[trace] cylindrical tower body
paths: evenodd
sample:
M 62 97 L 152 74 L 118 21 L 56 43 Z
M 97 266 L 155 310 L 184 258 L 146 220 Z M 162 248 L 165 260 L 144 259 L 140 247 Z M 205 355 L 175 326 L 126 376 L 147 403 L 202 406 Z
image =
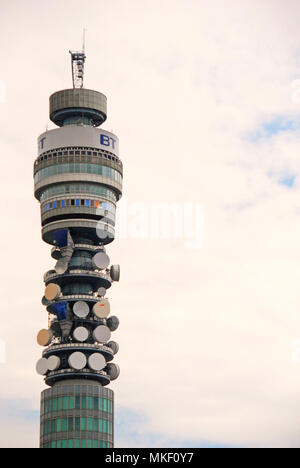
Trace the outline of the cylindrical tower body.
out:
M 93 381 L 74 380 L 70 380 L 66 382 L 61 382 L 42 392 L 41 405 L 41 427 L 40 448 L 113 448 L 113 419 L 114 415 L 113 400 L 113 392 L 109 389 L 102 386 L 98 383 Z
M 35 196 L 41 203 L 42 239 L 52 246 L 51 254 L 56 263 L 54 268 L 44 274 L 45 292 L 42 302 L 49 315 L 48 328 L 40 331 L 37 340 L 44 349 L 42 357 L 37 364 L 37 372 L 45 377 L 46 383 L 50 388 L 42 392 L 40 448 L 112 448 L 114 443 L 114 404 L 113 391 L 105 387 L 119 375 L 119 367 L 111 362 L 118 351 L 118 344 L 111 340 L 111 335 L 117 328 L 120 320 L 110 315 L 109 301 L 106 295 L 113 282 L 119 280 L 119 265 L 111 265 L 105 246 L 114 240 L 116 205 L 122 194 L 122 181 L 123 169 L 119 154 L 118 138 L 113 134 L 97 127 L 106 120 L 106 97 L 95 91 L 74 88 L 57 92 L 50 97 L 50 119 L 61 128 L 45 132 L 38 139 L 38 156 L 34 165 Z

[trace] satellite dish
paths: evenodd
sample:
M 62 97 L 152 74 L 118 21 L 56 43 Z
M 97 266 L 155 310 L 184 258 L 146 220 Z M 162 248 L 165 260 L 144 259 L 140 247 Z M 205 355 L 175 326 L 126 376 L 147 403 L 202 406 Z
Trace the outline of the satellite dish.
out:
M 110 377 L 111 380 L 114 380 L 118 378 L 120 374 L 120 369 L 118 365 L 113 363 L 109 363 L 106 368 L 106 371 Z
M 75 303 L 73 307 L 73 313 L 79 318 L 86 318 L 90 312 L 89 306 L 86 302 L 82 301 L 79 301 Z
M 60 366 L 61 362 L 59 357 L 54 355 L 50 357 L 49 357 L 47 361 L 49 371 L 53 371 L 57 370 Z
M 104 287 L 100 287 L 98 290 L 98 294 L 99 296 L 104 297 L 106 293 L 106 289 Z
M 53 337 L 53 334 L 51 330 L 43 329 L 41 330 L 40 330 L 37 336 L 37 343 L 41 346 L 47 346 L 50 344 Z
M 49 276 L 54 274 L 57 272 L 54 270 L 50 270 L 46 272 L 43 277 L 44 281 L 45 282 L 46 282 Z
M 112 280 L 118 282 L 120 279 L 120 265 L 112 265 L 110 269 L 110 275 Z
M 114 355 L 118 353 L 119 349 L 119 345 L 118 343 L 114 341 L 111 341 L 106 344 L 106 346 L 110 347 Z
M 54 283 L 51 283 L 46 287 L 45 292 L 45 296 L 47 300 L 52 301 L 56 299 L 60 296 L 61 292 L 60 286 Z
M 47 300 L 45 296 L 43 296 L 42 301 L 41 301 L 44 306 L 47 306 L 51 304 L 51 301 Z
M 98 252 L 93 258 L 92 260 L 95 266 L 99 269 L 106 269 L 108 266 L 110 262 L 110 260 L 108 256 L 105 252 Z
M 58 247 L 53 247 L 51 250 L 51 254 L 52 258 L 57 259 L 55 260 L 59 260 L 61 257 L 61 253 L 60 249 L 56 248 Z
M 78 327 L 74 330 L 73 335 L 73 336 L 75 340 L 80 342 L 84 342 L 88 339 L 89 335 L 89 331 L 84 327 Z
M 119 320 L 116 316 L 112 316 L 107 319 L 107 325 L 111 331 L 114 331 L 118 329 L 119 325 Z
M 61 329 L 60 322 L 58 321 L 53 321 L 51 324 L 51 328 L 50 326 L 52 333 L 53 331 L 54 336 L 60 336 L 61 334 Z
M 103 325 L 99 325 L 93 332 L 93 336 L 96 342 L 105 343 L 109 341 L 111 337 L 111 332 L 108 327 L 107 327 Z
M 38 361 L 36 366 L 36 370 L 39 375 L 45 375 L 48 371 L 48 360 L 45 358 L 43 358 Z
M 109 316 L 110 312 L 110 305 L 108 299 L 102 299 L 102 300 L 93 305 L 93 311 L 94 315 L 98 318 L 105 318 Z
M 59 326 L 61 333 L 64 338 L 68 338 L 70 334 L 73 325 L 73 321 L 64 319 L 59 322 Z
M 69 264 L 69 263 L 68 259 L 64 258 L 62 258 L 58 260 L 56 266 L 55 265 L 55 270 L 57 274 L 63 274 L 67 271 Z
M 87 362 L 86 356 L 82 353 L 80 352 L 75 352 L 71 354 L 68 359 L 68 362 L 71 368 L 72 368 L 75 370 L 81 370 L 86 366 Z
M 89 368 L 95 371 L 99 371 L 103 369 L 106 365 L 106 361 L 103 355 L 99 353 L 93 353 L 93 354 L 89 356 L 88 361 Z
M 65 260 L 69 263 L 72 257 L 74 250 L 75 249 L 71 246 L 66 246 L 68 247 L 64 247 L 61 249 L 62 259 L 58 260 L 59 263 L 61 260 Z

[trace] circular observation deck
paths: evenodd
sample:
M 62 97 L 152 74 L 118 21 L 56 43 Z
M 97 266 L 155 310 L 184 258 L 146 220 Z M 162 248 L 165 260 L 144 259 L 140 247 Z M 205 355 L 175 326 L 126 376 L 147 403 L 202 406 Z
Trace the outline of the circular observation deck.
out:
M 97 91 L 80 88 L 73 88 L 56 92 L 50 96 L 50 120 L 60 127 L 69 122 L 74 122 L 74 119 L 87 119 L 91 125 L 98 127 L 100 125 L 107 119 L 107 99 L 105 95 Z

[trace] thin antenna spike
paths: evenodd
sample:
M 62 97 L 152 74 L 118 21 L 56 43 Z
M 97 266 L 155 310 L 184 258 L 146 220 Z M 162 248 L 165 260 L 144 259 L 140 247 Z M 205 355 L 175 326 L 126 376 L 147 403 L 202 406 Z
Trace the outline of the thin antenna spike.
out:
M 85 49 L 86 33 L 87 29 L 85 27 L 83 30 L 83 45 L 82 49 L 83 53 L 85 53 Z

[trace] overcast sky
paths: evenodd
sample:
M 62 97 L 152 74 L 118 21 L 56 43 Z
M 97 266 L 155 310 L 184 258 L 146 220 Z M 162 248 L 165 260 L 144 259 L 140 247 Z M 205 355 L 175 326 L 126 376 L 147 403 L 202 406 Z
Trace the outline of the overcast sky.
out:
M 0 74 L 1 230 L 1 308 L 0 339 L 6 348 L 6 362 L 0 364 L 0 447 L 37 447 L 39 442 L 39 393 L 46 386 L 34 370 L 42 351 L 36 343 L 36 333 L 47 325 L 47 314 L 40 302 L 44 291 L 43 274 L 54 267 L 49 246 L 41 241 L 39 204 L 33 197 L 32 165 L 37 155 L 36 139 L 48 124 L 48 97 L 54 91 L 71 87 L 70 57 L 67 50 L 81 48 L 82 28 L 87 28 L 85 87 L 102 91 L 108 98 L 108 120 L 102 127 L 119 135 L 121 156 L 124 166 L 124 197 L 119 204 L 119 224 L 128 226 L 107 250 L 113 263 L 121 263 L 121 283 L 115 283 L 109 293 L 112 311 L 122 322 L 113 338 L 121 344 L 116 360 L 121 368 L 121 376 L 113 385 L 116 404 L 116 446 L 192 446 L 299 447 L 300 365 L 297 343 L 300 338 L 300 299 L 299 288 L 300 260 L 300 152 L 300 63 L 299 2 L 292 0 L 171 0 L 91 0 L 83 1 L 2 0 L 0 26 L 1 56 Z M 196 221 L 201 212 L 200 236 L 205 235 L 202 247 L 183 236 L 154 236 L 152 214 L 162 204 L 175 204 L 179 212 L 189 205 Z

